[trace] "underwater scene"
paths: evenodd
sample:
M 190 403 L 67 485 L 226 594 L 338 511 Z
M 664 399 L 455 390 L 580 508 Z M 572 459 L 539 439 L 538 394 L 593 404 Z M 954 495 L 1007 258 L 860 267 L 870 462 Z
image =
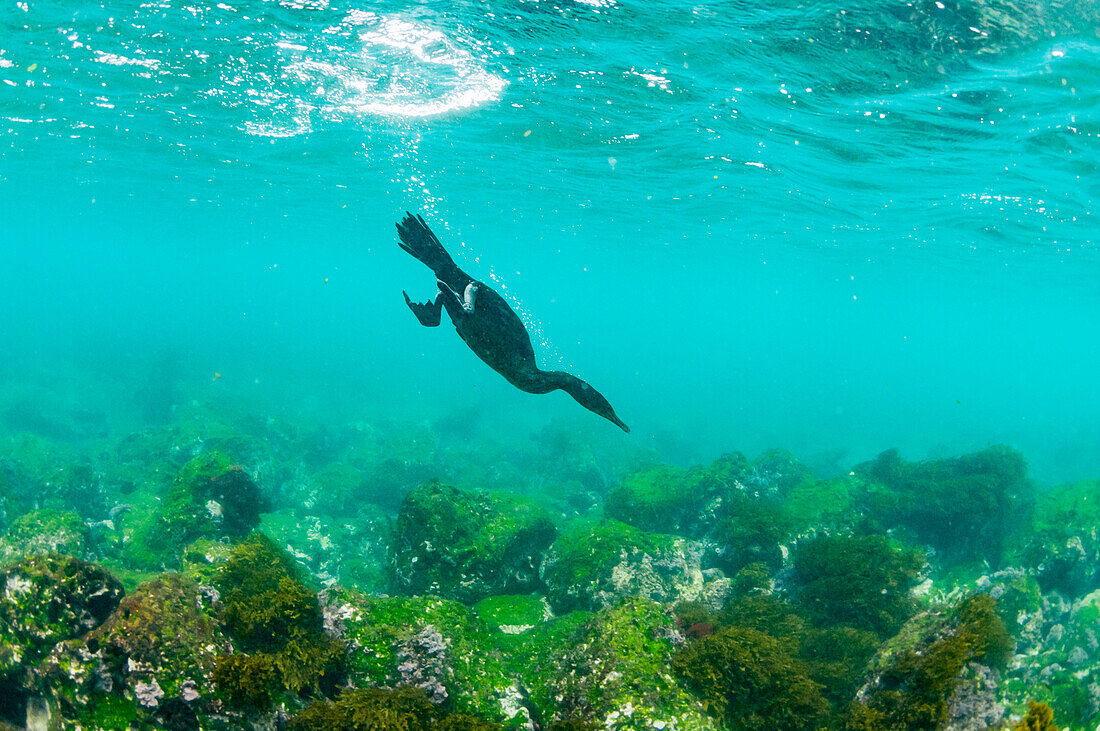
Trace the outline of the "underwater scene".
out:
M 378 0 L 0 0 L 0 731 L 165 730 L 623 731 L 1100 729 L 1100 3 L 1093 0 Z

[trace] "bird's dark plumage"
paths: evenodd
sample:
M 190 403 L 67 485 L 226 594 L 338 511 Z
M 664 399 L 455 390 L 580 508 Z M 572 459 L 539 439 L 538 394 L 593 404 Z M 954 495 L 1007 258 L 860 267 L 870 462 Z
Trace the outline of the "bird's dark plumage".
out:
M 531 393 L 545 393 L 558 389 L 564 390 L 583 406 L 629 432 L 629 428 L 617 416 L 608 401 L 597 391 L 581 379 L 561 371 L 544 371 L 538 368 L 533 348 L 526 327 L 504 299 L 489 286 L 469 276 L 456 265 L 422 217 L 408 213 L 397 225 L 400 247 L 426 265 L 436 274 L 438 293 L 432 302 L 414 303 L 405 292 L 406 303 L 423 326 L 439 326 L 444 307 L 458 333 L 475 354 L 519 389 Z

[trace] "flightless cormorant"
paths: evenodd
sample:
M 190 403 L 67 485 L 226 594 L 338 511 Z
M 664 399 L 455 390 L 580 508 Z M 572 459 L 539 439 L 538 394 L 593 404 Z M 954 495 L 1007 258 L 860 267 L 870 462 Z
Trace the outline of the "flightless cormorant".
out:
M 396 224 L 401 248 L 430 268 L 436 274 L 438 290 L 433 302 L 415 303 L 403 292 L 407 304 L 422 325 L 433 328 L 441 323 L 441 311 L 445 307 L 458 333 L 475 354 L 517 388 L 529 393 L 542 394 L 558 389 L 564 390 L 582 406 L 629 432 L 629 427 L 618 418 L 609 402 L 596 390 L 583 380 L 563 371 L 545 371 L 538 368 L 527 328 L 504 299 L 488 285 L 469 276 L 457 266 L 421 216 L 407 213 L 403 220 Z

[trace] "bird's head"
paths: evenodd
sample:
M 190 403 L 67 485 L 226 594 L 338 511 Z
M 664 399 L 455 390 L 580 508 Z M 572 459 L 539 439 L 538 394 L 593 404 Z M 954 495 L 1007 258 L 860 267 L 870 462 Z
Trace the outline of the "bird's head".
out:
M 566 389 L 575 400 L 581 405 L 594 413 L 607 419 L 627 433 L 631 432 L 629 427 L 619 419 L 611 405 L 603 395 L 583 380 L 576 379 L 576 383 L 570 388 Z

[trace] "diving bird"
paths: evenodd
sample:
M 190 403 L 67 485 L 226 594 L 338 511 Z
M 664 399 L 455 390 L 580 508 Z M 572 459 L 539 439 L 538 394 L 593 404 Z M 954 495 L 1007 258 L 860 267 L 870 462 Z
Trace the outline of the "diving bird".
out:
M 415 304 L 404 291 L 406 304 L 424 327 L 436 327 L 441 323 L 441 309 L 445 308 L 457 332 L 476 355 L 516 387 L 528 393 L 541 394 L 560 389 L 568 393 L 583 407 L 607 419 L 627 433 L 631 430 L 620 420 L 605 397 L 583 380 L 566 372 L 541 370 L 537 365 L 529 334 L 521 320 L 502 297 L 485 283 L 472 278 L 457 266 L 421 216 L 408 213 L 397 225 L 401 248 L 430 268 L 436 276 L 438 291 L 433 301 Z

